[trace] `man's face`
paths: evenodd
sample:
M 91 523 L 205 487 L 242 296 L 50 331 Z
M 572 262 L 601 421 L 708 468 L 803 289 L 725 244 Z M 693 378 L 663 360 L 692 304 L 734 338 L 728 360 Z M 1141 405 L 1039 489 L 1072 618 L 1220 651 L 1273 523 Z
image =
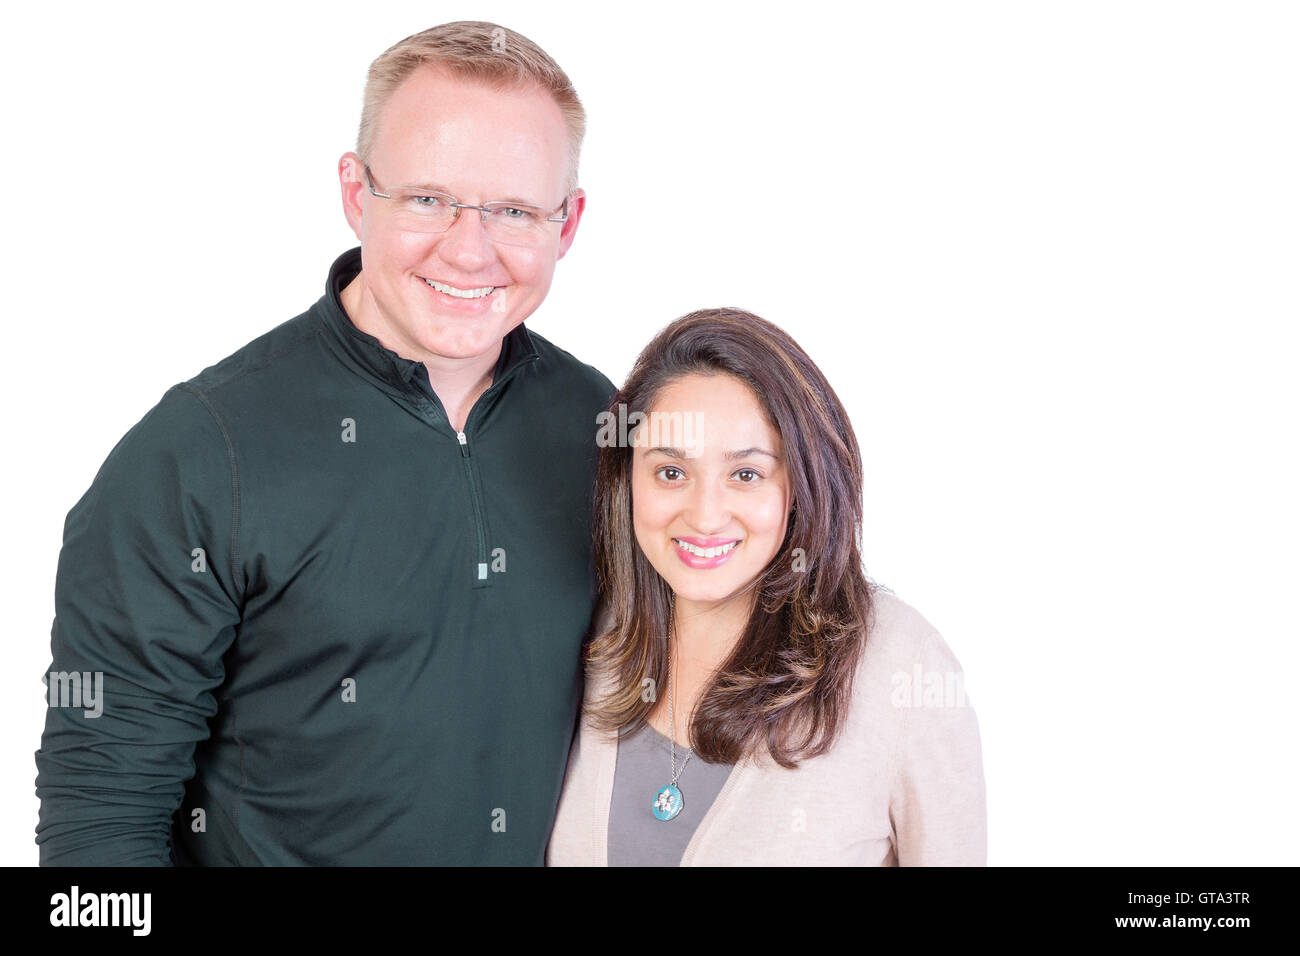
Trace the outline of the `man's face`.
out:
M 487 238 L 479 211 L 463 209 L 447 231 L 440 234 L 403 229 L 394 201 L 370 195 L 359 158 L 348 152 L 339 163 L 345 213 L 362 245 L 363 267 L 353 321 L 406 358 L 445 365 L 443 361 L 497 354 L 501 340 L 536 309 L 548 293 L 555 265 L 571 245 L 585 200 L 581 192 L 570 201 L 568 223 L 547 223 L 544 243 L 536 246 L 498 245 Z M 557 210 L 566 194 L 568 163 L 567 127 L 555 101 L 541 88 L 499 91 L 422 66 L 399 86 L 381 111 L 369 168 L 380 193 L 404 186 L 427 186 L 471 204 L 508 200 Z M 431 286 L 430 281 L 459 292 L 460 296 Z

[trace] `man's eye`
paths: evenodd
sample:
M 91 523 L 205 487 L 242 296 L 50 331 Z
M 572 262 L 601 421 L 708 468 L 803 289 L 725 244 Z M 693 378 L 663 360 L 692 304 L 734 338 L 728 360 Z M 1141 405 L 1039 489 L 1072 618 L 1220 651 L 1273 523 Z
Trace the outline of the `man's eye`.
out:
M 501 207 L 496 210 L 496 214 L 506 220 L 513 222 L 525 223 L 536 219 L 535 215 L 532 211 L 523 209 L 516 207 Z
M 440 197 L 423 195 L 415 195 L 411 197 L 415 205 L 420 208 L 437 208 L 444 204 Z

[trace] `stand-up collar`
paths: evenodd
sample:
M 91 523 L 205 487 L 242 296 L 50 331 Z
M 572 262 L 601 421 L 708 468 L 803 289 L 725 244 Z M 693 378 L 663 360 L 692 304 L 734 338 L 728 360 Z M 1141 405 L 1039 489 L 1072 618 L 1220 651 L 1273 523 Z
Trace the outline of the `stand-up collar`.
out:
M 341 292 L 356 276 L 362 268 L 361 250 L 359 246 L 345 252 L 336 259 L 330 269 L 326 284 L 325 295 L 316 303 L 316 310 L 331 333 L 331 341 L 339 346 L 342 357 L 381 383 L 404 390 L 417 386 L 425 372 L 423 363 L 403 357 L 382 345 L 377 338 L 358 329 L 348 316 L 341 303 Z M 540 357 L 524 324 L 520 323 L 506 336 L 493 376 L 493 382 L 501 381 L 516 365 Z

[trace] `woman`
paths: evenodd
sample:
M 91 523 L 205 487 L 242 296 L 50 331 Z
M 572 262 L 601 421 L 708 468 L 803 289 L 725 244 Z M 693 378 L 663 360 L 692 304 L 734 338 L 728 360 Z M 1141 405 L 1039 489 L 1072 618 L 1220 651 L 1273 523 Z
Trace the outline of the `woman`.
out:
M 961 666 L 939 634 L 912 607 L 865 579 L 859 558 L 863 466 L 844 408 L 814 364 L 789 336 L 767 321 L 737 309 L 698 311 L 673 322 L 647 346 L 607 417 L 636 426 L 627 435 L 602 434 L 596 501 L 596 561 L 609 613 L 588 650 L 583 719 L 572 750 L 547 855 L 548 865 L 985 865 L 986 859 L 985 791 L 977 719 L 961 693 Z

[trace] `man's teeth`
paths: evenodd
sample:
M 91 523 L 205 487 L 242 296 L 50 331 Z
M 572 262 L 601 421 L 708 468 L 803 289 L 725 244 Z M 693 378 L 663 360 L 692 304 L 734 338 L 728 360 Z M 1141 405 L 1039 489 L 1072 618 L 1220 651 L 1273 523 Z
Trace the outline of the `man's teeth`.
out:
M 464 298 L 478 298 L 487 295 L 494 291 L 495 287 L 486 287 L 475 289 L 463 290 L 429 279 L 423 280 L 430 286 L 436 290 L 455 297 Z
M 729 553 L 740 541 L 736 541 L 730 542 L 724 545 L 706 548 L 700 548 L 689 543 L 677 539 L 673 539 L 679 548 L 700 557 L 710 558 Z

